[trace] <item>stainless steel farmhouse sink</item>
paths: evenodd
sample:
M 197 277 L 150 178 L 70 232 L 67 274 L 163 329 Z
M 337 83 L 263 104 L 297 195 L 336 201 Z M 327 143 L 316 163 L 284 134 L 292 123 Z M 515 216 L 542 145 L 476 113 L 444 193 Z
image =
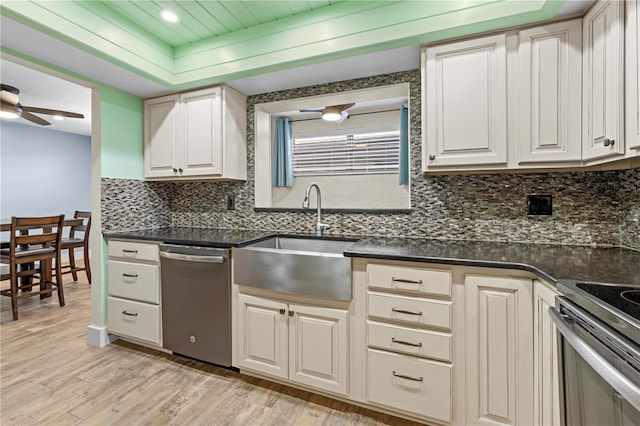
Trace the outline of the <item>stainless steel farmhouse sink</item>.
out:
M 352 300 L 351 280 L 351 260 L 343 256 L 343 251 L 355 241 L 319 238 L 273 237 L 241 248 L 233 248 L 234 282 L 239 285 L 263 288 L 276 291 L 341 300 Z

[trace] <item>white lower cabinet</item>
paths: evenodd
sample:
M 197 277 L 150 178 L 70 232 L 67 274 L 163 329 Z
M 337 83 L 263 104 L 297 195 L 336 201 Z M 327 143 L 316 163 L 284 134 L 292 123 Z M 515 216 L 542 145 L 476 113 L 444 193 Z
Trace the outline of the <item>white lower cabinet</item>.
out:
M 445 268 L 435 268 L 428 265 L 403 262 L 371 262 L 366 265 L 367 306 L 366 311 L 367 346 L 366 401 L 371 404 L 416 418 L 446 423 L 453 422 L 453 342 L 452 338 L 453 318 L 452 283 L 451 272 Z
M 107 279 L 108 290 L 107 307 L 107 324 L 109 333 L 117 335 L 121 337 L 134 339 L 155 346 L 162 347 L 161 322 L 161 304 L 158 244 L 152 242 L 119 240 L 109 239 L 108 244 Z
M 534 280 L 534 408 L 534 425 L 555 426 L 560 424 L 560 395 L 558 351 L 558 336 L 556 327 L 549 314 L 549 308 L 555 306 L 555 298 L 558 293 L 549 286 L 538 280 Z
M 338 309 L 291 303 L 243 294 L 238 294 L 239 314 L 238 323 L 239 355 L 238 366 L 308 386 L 343 395 L 347 395 L 348 325 L 348 311 Z
M 452 388 L 452 364 L 441 363 L 399 354 L 369 349 L 368 354 L 369 371 L 368 396 L 368 401 L 396 410 L 403 410 L 414 414 L 447 422 L 451 422 Z
M 465 308 L 466 322 L 466 420 L 467 424 L 520 425 L 528 425 L 533 423 L 533 335 L 533 305 L 532 280 L 497 276 L 466 275 L 465 282 L 466 304 Z

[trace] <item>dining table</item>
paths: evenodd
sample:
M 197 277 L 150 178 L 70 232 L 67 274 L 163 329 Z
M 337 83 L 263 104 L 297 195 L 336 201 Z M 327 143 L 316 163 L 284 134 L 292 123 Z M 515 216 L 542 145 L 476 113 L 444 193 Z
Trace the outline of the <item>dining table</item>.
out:
M 42 276 L 42 281 L 51 281 L 52 277 L 52 264 L 51 260 L 45 260 L 41 266 Z M 63 223 L 63 227 L 79 226 L 83 224 L 83 218 L 65 218 Z M 11 231 L 11 218 L 10 217 L 6 218 L 0 218 L 0 232 L 7 232 Z M 23 277 L 23 284 L 28 284 L 31 277 Z M 41 294 L 41 298 L 51 297 L 51 293 Z M 3 247 L 6 242 L 2 241 Z M 41 228 L 38 226 L 34 226 L 34 228 Z

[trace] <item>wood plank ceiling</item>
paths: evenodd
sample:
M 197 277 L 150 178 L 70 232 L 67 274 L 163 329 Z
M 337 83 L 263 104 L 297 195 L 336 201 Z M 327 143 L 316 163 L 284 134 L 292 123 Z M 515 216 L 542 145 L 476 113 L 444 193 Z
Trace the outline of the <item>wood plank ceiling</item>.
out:
M 345 0 L 249 1 L 188 0 L 156 1 L 122 0 L 120 1 L 103 1 L 102 3 L 149 32 L 170 46 L 174 47 L 205 40 L 305 13 L 315 11 L 322 8 L 326 8 Z M 160 17 L 163 10 L 173 11 L 179 18 L 178 22 L 169 24 Z

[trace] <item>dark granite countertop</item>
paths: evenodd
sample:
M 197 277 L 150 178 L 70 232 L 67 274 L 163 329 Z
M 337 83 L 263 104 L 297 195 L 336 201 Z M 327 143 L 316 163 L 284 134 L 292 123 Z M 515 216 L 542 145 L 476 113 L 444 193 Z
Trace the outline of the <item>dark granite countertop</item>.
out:
M 345 256 L 356 257 L 377 258 L 485 267 L 492 267 L 523 270 L 531 272 L 555 284 L 559 280 L 575 280 L 634 285 L 640 285 L 640 252 L 619 248 L 608 248 L 496 242 L 487 242 L 366 237 L 361 239 L 345 251 Z
M 138 240 L 159 241 L 174 244 L 192 245 L 201 246 L 225 248 L 236 247 L 241 247 L 248 244 L 268 237 L 275 234 L 272 232 L 250 231 L 242 230 L 220 229 L 181 227 L 168 227 L 162 228 L 117 232 L 119 231 L 106 232 L 104 235 L 109 238 L 121 238 Z
M 523 270 L 531 272 L 554 284 L 559 280 L 573 280 L 635 285 L 640 285 L 640 252 L 618 248 L 608 248 L 496 242 L 486 242 L 373 237 L 361 237 L 344 252 L 345 256 L 435 263 Z M 246 231 L 219 229 L 170 227 L 135 231 L 109 232 L 105 233 L 105 237 L 160 241 L 176 244 L 195 245 L 226 248 L 243 246 L 276 235 L 292 235 L 265 231 Z M 357 237 L 339 237 L 328 235 L 327 238 L 357 239 Z M 301 237 L 312 237 L 312 234 L 294 234 Z

